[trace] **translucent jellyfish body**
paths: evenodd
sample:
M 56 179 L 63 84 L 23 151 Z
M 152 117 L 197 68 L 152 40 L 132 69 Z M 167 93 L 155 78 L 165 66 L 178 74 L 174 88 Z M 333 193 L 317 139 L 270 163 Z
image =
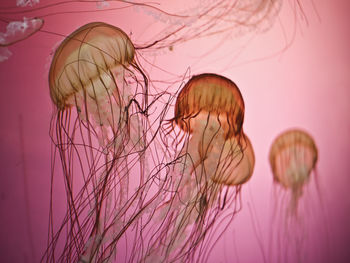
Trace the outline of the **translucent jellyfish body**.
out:
M 313 179 L 315 183 L 316 189 L 312 189 L 311 176 L 315 171 L 318 158 L 318 150 L 312 137 L 305 131 L 298 129 L 291 129 L 282 133 L 274 140 L 270 149 L 269 158 L 275 184 L 274 190 L 275 194 L 274 215 L 271 225 L 269 262 L 309 262 L 307 257 L 309 252 L 308 248 L 312 248 L 312 245 L 308 247 L 309 238 L 315 236 L 320 240 L 326 239 L 326 226 L 314 233 L 309 232 L 312 227 L 310 221 L 314 224 L 324 220 L 324 214 L 315 218 L 318 209 L 314 202 L 312 204 L 313 195 L 319 196 L 317 180 L 316 175 Z
M 204 260 L 210 251 L 209 247 L 213 246 L 213 242 L 223 230 L 214 231 L 215 221 L 220 222 L 220 226 L 226 226 L 237 212 L 239 208 L 239 195 L 241 187 L 252 175 L 255 161 L 253 149 L 248 137 L 243 133 L 244 107 L 243 99 L 238 88 L 230 79 L 214 74 L 203 74 L 192 77 L 180 92 L 177 98 L 175 108 L 175 116 L 171 121 L 170 130 L 176 131 L 177 153 L 172 170 L 170 174 L 172 183 L 165 198 L 159 209 L 161 215 L 162 225 L 153 236 L 154 240 L 149 249 L 147 261 L 151 261 L 158 257 L 165 261 L 174 261 L 178 260 L 182 262 Z M 175 128 L 179 128 L 177 133 Z
M 51 232 L 50 242 L 46 255 L 49 261 L 57 261 L 108 262 L 116 257 L 117 244 L 128 228 L 136 219 L 134 214 L 140 212 L 134 207 L 141 202 L 140 192 L 130 194 L 129 178 L 132 170 L 138 174 L 136 183 L 143 186 L 144 156 L 143 126 L 140 120 L 143 116 L 144 96 L 147 88 L 145 76 L 134 60 L 135 52 L 134 47 L 128 36 L 121 29 L 105 23 L 95 22 L 83 26 L 65 38 L 55 52 L 49 72 L 49 84 L 51 98 L 56 107 L 51 126 L 51 135 L 55 146 L 53 159 L 58 151 L 61 162 L 61 169 L 66 187 L 67 212 L 60 229 L 67 229 L 66 237 L 61 231 Z M 64 243 L 64 249 L 59 252 L 56 243 Z M 56 225 L 50 220 L 52 229 Z M 51 220 L 55 219 L 51 213 Z
M 238 185 L 247 181 L 252 174 L 255 160 L 253 150 L 250 142 L 247 136 L 243 134 L 244 104 L 243 99 L 237 86 L 230 80 L 221 76 L 213 74 L 202 74 L 192 78 L 181 91 L 178 97 L 175 108 L 175 116 L 174 121 L 182 130 L 191 135 L 187 150 L 196 169 L 202 169 L 201 165 L 204 164 L 206 168 L 212 170 L 210 179 L 216 183 L 228 185 Z M 242 154 L 245 150 L 246 154 Z
M 76 106 L 81 118 L 88 120 L 90 115 L 95 126 L 100 126 L 101 137 L 100 138 L 102 144 L 111 141 L 121 126 L 125 124 L 121 110 L 127 103 L 126 96 L 130 94 L 121 94 L 124 88 L 124 73 L 125 69 L 133 61 L 134 55 L 134 48 L 131 42 L 125 33 L 119 29 L 110 25 L 99 23 L 90 23 L 80 28 L 67 38 L 63 42 L 56 51 L 50 68 L 49 81 L 51 98 L 58 108 L 63 109 L 72 105 Z
M 302 196 L 303 188 L 309 180 L 311 172 L 315 169 L 318 156 L 318 151 L 314 141 L 310 135 L 303 131 L 295 129 L 287 131 L 278 136 L 273 142 L 270 150 L 269 159 L 275 182 L 279 184 L 284 188 L 291 191 L 292 195 L 291 200 L 291 209 L 295 214 L 298 204 L 298 199 Z

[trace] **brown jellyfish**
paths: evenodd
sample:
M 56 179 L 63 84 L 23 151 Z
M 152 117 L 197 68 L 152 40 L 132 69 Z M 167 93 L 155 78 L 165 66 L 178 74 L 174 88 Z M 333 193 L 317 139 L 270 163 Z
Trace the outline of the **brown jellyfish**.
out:
M 203 74 L 192 77 L 180 92 L 176 101 L 174 122 L 181 130 L 190 135 L 191 138 L 188 143 L 187 154 L 191 155 L 192 168 L 196 169 L 204 163 L 207 169 L 211 169 L 210 178 L 213 182 L 231 186 L 243 184 L 251 177 L 253 171 L 255 159 L 252 146 L 248 138 L 243 132 L 244 108 L 244 102 L 238 87 L 230 80 L 222 76 L 211 74 Z M 185 147 L 181 153 L 184 154 Z
M 309 181 L 311 173 L 315 168 L 318 157 L 318 151 L 315 143 L 312 137 L 304 131 L 296 129 L 292 129 L 285 132 L 278 136 L 273 142 L 270 150 L 269 159 L 275 182 L 279 184 L 284 188 L 291 191 L 291 209 L 292 213 L 296 213 L 299 199 L 302 195 L 305 184 Z
M 127 97 L 130 94 L 121 94 L 125 89 L 124 76 L 126 68 L 133 62 L 135 52 L 133 44 L 125 33 L 121 30 L 111 25 L 99 22 L 95 22 L 86 25 L 78 29 L 65 39 L 60 45 L 56 51 L 51 64 L 49 75 L 49 83 L 51 99 L 60 111 L 71 108 L 72 105 L 76 107 L 81 119 L 89 121 L 93 121 L 93 126 L 100 126 L 97 132 L 101 132 L 100 142 L 103 144 L 113 139 L 110 136 L 114 137 L 117 131 L 124 122 L 121 109 L 128 104 Z
M 84 25 L 65 38 L 56 51 L 52 60 L 49 75 L 49 83 L 51 99 L 55 105 L 55 113 L 52 119 L 50 132 L 55 147 L 52 154 L 54 166 L 57 151 L 61 161 L 61 169 L 53 166 L 53 170 L 59 170 L 63 173 L 66 193 L 67 208 L 66 215 L 57 233 L 53 230 L 56 226 L 53 221 L 55 217 L 50 213 L 50 236 L 49 245 L 45 255 L 48 261 L 79 262 L 101 262 L 116 257 L 116 245 L 130 224 L 135 221 L 135 203 L 142 203 L 140 192 L 129 194 L 129 175 L 131 171 L 138 173 L 139 187 L 146 185 L 143 178 L 144 168 L 144 144 L 143 128 L 141 120 L 146 99 L 144 97 L 147 92 L 147 79 L 135 60 L 135 49 L 129 37 L 120 29 L 114 26 L 100 22 L 95 22 Z M 60 253 L 57 244 L 64 244 Z M 52 196 L 51 209 L 53 205 Z M 54 183 L 52 178 L 52 188 Z
M 220 222 L 220 227 L 227 226 L 240 208 L 239 197 L 241 186 L 252 176 L 255 160 L 253 149 L 250 141 L 243 131 L 244 109 L 244 102 L 238 87 L 230 80 L 222 76 L 214 74 L 201 74 L 192 77 L 181 90 L 177 98 L 175 106 L 175 115 L 167 129 L 167 138 L 175 131 L 176 156 L 173 167 L 169 174 L 172 184 L 159 208 L 161 227 L 156 229 L 150 243 L 145 261 L 151 262 L 157 258 L 166 261 L 179 261 L 184 262 L 196 260 L 200 261 L 205 259 L 218 236 L 220 231 L 214 231 L 217 226 L 215 222 Z
M 308 231 L 310 220 L 314 216 L 316 205 L 310 205 L 312 189 L 310 182 L 312 172 L 316 173 L 316 165 L 318 157 L 318 149 L 312 137 L 305 131 L 298 129 L 292 129 L 282 133 L 273 141 L 269 155 L 269 159 L 275 184 L 275 200 L 272 227 L 270 237 L 270 255 L 269 262 L 291 262 L 304 262 L 308 253 L 306 246 L 309 234 Z M 324 230 L 319 230 L 317 234 L 323 239 Z M 318 189 L 317 176 L 313 179 L 316 184 L 316 195 Z M 318 221 L 321 218 L 312 219 Z

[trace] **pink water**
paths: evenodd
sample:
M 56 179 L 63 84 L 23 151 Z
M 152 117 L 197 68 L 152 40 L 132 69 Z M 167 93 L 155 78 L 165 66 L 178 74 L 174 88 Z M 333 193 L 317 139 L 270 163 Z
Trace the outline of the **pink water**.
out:
M 144 67 L 153 79 L 171 78 L 167 74 L 161 73 L 151 66 L 156 65 L 178 75 L 184 75 L 188 67 L 192 73 L 212 72 L 224 75 L 237 83 L 245 100 L 246 111 L 244 128 L 251 140 L 255 150 L 256 164 L 252 179 L 244 186 L 242 191 L 243 209 L 214 249 L 208 262 L 264 262 L 263 250 L 268 255 L 268 239 L 271 232 L 271 216 L 274 210 L 273 204 L 274 194 L 271 171 L 268 162 L 268 153 L 271 142 L 283 130 L 293 127 L 301 127 L 313 135 L 319 150 L 318 175 L 319 195 L 311 187 L 308 200 L 304 200 L 312 210 L 311 216 L 304 215 L 308 226 L 305 247 L 305 262 L 350 262 L 350 254 L 347 245 L 350 241 L 350 196 L 347 189 L 350 184 L 350 101 L 350 45 L 348 12 L 350 5 L 347 0 L 327 0 L 315 1 L 315 9 L 309 0 L 304 2 L 308 24 L 300 19 L 296 23 L 288 3 L 294 1 L 285 1 L 279 19 L 269 31 L 263 34 L 251 34 L 249 38 L 229 38 L 218 45 L 214 39 L 196 39 L 151 57 L 152 61 Z M 9 47 L 13 55 L 0 64 L 0 80 L 1 84 L 0 111 L 0 262 L 38 262 L 46 246 L 50 187 L 50 151 L 51 143 L 48 132 L 53 107 L 49 95 L 47 75 L 50 62 L 50 51 L 64 38 L 58 34 L 66 35 L 87 22 L 102 21 L 116 25 L 129 34 L 134 43 L 142 43 L 151 38 L 161 22 L 141 10 L 129 9 L 106 12 L 97 12 L 70 14 L 68 10 L 80 10 L 80 5 L 68 4 L 48 10 L 65 13 L 45 17 L 44 31 L 38 32 L 26 40 Z M 27 14 L 19 13 L 12 15 L 20 20 Z M 49 11 L 38 10 L 36 16 Z M 275 255 L 277 248 L 273 248 L 271 255 Z M 253 222 L 259 225 L 255 232 Z M 1 29 L 5 29 L 5 24 L 1 23 Z

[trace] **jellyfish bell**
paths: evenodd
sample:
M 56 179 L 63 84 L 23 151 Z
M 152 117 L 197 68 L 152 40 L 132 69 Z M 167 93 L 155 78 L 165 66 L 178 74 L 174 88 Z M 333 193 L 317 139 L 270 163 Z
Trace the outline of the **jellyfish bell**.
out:
M 75 31 L 62 42 L 56 51 L 52 61 L 49 76 L 50 95 L 54 103 L 60 108 L 74 105 L 74 94 L 85 90 L 90 97 L 97 100 L 100 94 L 104 94 L 115 87 L 110 87 L 113 80 L 111 73 L 116 73 L 122 66 L 126 67 L 133 62 L 135 52 L 134 47 L 130 39 L 121 29 L 105 23 L 99 22 L 95 22 L 84 25 Z
M 87 97 L 98 102 L 102 97 L 116 90 L 116 87 L 113 82 L 114 78 L 113 73 L 120 69 L 123 65 L 127 66 L 132 61 L 134 54 L 134 49 L 128 37 L 119 29 L 110 25 L 99 22 L 85 25 L 74 32 L 64 40 L 56 51 L 53 58 L 49 74 L 49 82 L 51 98 L 58 108 L 62 108 L 69 107 L 76 104 L 76 94 L 83 95 L 82 93 L 86 92 Z
M 309 181 L 311 172 L 315 169 L 318 157 L 318 151 L 315 143 L 312 137 L 307 132 L 297 129 L 293 129 L 285 132 L 278 136 L 273 142 L 270 150 L 269 159 L 275 182 L 279 184 L 286 189 L 290 189 L 292 193 L 292 208 L 297 209 L 298 200 L 302 196 L 303 188 L 308 181 Z
M 214 74 L 209 74 L 208 73 L 194 76 L 189 80 L 179 94 L 175 106 L 175 114 L 174 121 L 183 131 L 192 133 L 194 128 L 189 125 L 191 121 L 194 123 L 199 119 L 199 123 L 203 123 L 203 116 L 196 117 L 200 112 L 214 113 L 218 116 L 217 120 L 222 122 L 221 126 L 225 133 L 226 138 L 238 135 L 243 132 L 242 130 L 242 126 L 244 118 L 244 102 L 241 94 L 235 83 L 225 77 Z
M 240 91 L 234 82 L 222 76 L 214 74 L 201 74 L 191 78 L 180 92 L 176 101 L 174 122 L 181 130 L 191 135 L 187 149 L 195 168 L 204 160 L 208 169 L 212 164 L 211 180 L 216 183 L 228 185 L 238 185 L 247 181 L 252 175 L 255 159 L 252 146 L 249 139 L 243 132 L 244 110 L 244 102 Z
M 100 22 L 94 22 L 83 26 L 74 32 L 64 40 L 56 51 L 53 58 L 49 74 L 49 79 L 50 93 L 52 100 L 60 110 L 75 105 L 82 118 L 88 118 L 87 114 L 91 114 L 94 120 L 97 125 L 112 127 L 121 122 L 121 113 L 120 108 L 125 104 L 124 99 L 119 92 L 123 87 L 125 69 L 133 62 L 134 56 L 134 46 L 126 34 L 118 28 L 111 25 Z M 108 132 L 102 127 L 104 133 Z

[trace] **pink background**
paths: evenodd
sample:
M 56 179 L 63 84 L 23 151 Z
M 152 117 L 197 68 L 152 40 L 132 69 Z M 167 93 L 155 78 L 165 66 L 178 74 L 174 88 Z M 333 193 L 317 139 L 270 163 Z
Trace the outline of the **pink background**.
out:
M 152 64 L 143 64 L 153 79 L 171 78 L 155 69 L 155 65 L 179 76 L 184 75 L 188 67 L 193 74 L 212 72 L 224 75 L 237 83 L 245 100 L 246 108 L 244 128 L 251 140 L 255 150 L 256 164 L 252 179 L 244 186 L 242 191 L 243 209 L 213 251 L 208 262 L 264 262 L 261 247 L 265 252 L 268 248 L 268 238 L 272 231 L 270 227 L 274 195 L 271 171 L 268 162 L 268 153 L 271 142 L 281 132 L 292 127 L 301 127 L 313 135 L 319 150 L 318 177 L 320 192 L 316 195 L 312 187 L 314 180 L 310 182 L 310 190 L 302 199 L 314 212 L 310 215 L 305 212 L 304 217 L 308 223 L 305 262 L 350 262 L 350 253 L 348 247 L 350 240 L 350 195 L 348 191 L 350 164 L 350 54 L 349 15 L 350 5 L 347 0 L 315 0 L 315 9 L 310 0 L 306 0 L 303 6 L 308 22 L 296 17 L 290 5 L 293 1 L 286 1 L 276 23 L 268 32 L 259 34 L 249 33 L 226 39 L 218 44 L 217 39 L 200 38 L 175 47 L 171 50 L 148 55 Z M 32 14 L 38 16 L 64 10 L 64 14 L 45 16 L 44 32 L 39 32 L 28 39 L 8 48 L 13 54 L 7 61 L 0 63 L 0 80 L 2 94 L 0 100 L 0 262 L 38 262 L 46 246 L 48 219 L 50 175 L 50 151 L 51 143 L 48 132 L 53 107 L 50 100 L 47 77 L 51 51 L 64 37 L 53 33 L 66 35 L 87 22 L 102 21 L 116 25 L 128 33 L 132 32 L 131 38 L 134 43 L 141 44 L 153 38 L 157 29 L 165 26 L 142 10 L 130 9 L 69 14 L 71 10 L 94 10 L 93 6 L 71 3 L 52 9 L 39 10 Z M 24 14 L 19 13 L 9 16 L 21 20 Z M 259 222 L 258 230 L 254 231 L 253 222 Z M 166 84 L 157 84 L 158 89 Z M 6 26 L 2 22 L 1 30 Z

